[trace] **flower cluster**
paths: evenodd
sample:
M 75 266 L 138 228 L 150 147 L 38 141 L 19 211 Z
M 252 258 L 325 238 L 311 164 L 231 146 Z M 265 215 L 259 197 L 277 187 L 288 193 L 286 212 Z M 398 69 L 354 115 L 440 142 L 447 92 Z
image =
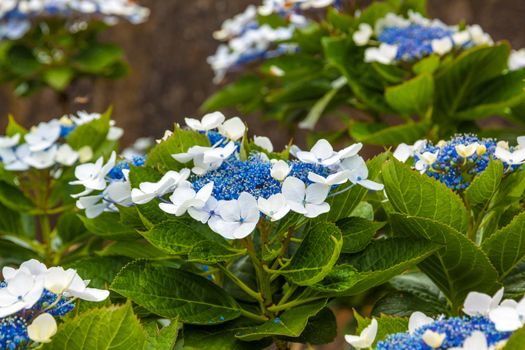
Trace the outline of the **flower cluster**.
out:
M 493 43 L 491 37 L 481 29 L 479 25 L 468 26 L 464 28 L 456 26 L 449 26 L 436 19 L 430 20 L 415 12 L 410 11 L 407 18 L 391 13 L 376 22 L 374 28 L 368 24 L 362 23 L 354 34 L 353 39 L 356 45 L 361 46 L 371 45 L 365 52 L 365 62 L 378 62 L 384 64 L 391 64 L 401 61 L 412 62 L 432 54 L 436 54 L 442 56 L 454 50 L 459 50 L 470 47 Z
M 456 350 L 493 350 L 502 349 L 512 333 L 523 326 L 525 313 L 523 306 L 525 305 L 525 298 L 518 302 L 511 300 L 503 300 L 503 289 L 500 289 L 493 297 L 482 293 L 473 292 L 469 293 L 465 301 L 463 311 L 467 316 L 446 318 L 441 316 L 436 319 L 431 318 L 420 312 L 414 312 L 409 319 L 408 332 L 393 334 L 389 336 L 384 340 L 377 343 L 375 350 L 392 350 L 396 349 L 417 350 L 445 349 Z M 359 336 L 347 335 L 345 340 L 358 349 L 371 347 L 375 340 L 379 326 L 377 320 L 373 319 L 371 323 Z
M 173 158 L 182 164 L 193 162 L 193 167 L 167 171 L 158 182 L 143 182 L 136 188 L 130 188 L 126 166 L 115 165 L 116 157 L 114 153 L 105 165 L 101 157 L 96 163 L 79 165 L 75 171 L 77 179 L 71 184 L 84 185 L 85 191 L 77 195 L 79 208 L 86 209 L 87 217 L 94 217 L 116 205 L 142 205 L 159 198 L 159 209 L 172 215 L 181 216 L 187 214 L 197 221 L 209 225 L 212 230 L 229 239 L 241 239 L 253 232 L 262 217 L 271 221 L 280 220 L 292 211 L 310 219 L 330 211 L 327 198 L 348 190 L 355 184 L 373 190 L 381 190 L 384 186 L 368 179 L 368 171 L 365 161 L 358 154 L 362 144 L 356 144 L 336 152 L 326 140 L 321 140 L 308 152 L 293 146 L 289 151 L 296 159 L 291 161 L 280 159 L 270 159 L 274 147 L 267 137 L 254 137 L 252 148 L 264 151 L 252 151 L 244 160 L 241 154 L 246 153 L 245 146 L 249 141 L 245 139 L 246 125 L 237 117 L 228 120 L 220 113 L 216 112 L 204 116 L 202 120 L 187 118 L 185 123 L 197 134 L 206 134 L 210 146 L 194 145 L 184 153 L 172 154 Z M 178 137 L 168 132 L 159 144 L 171 137 Z M 143 165 L 143 160 L 135 159 L 133 165 L 138 166 Z M 348 181 L 352 184 L 337 189 Z M 89 195 L 94 191 L 102 191 L 95 195 Z
M 468 134 L 464 135 L 457 135 L 447 141 L 440 141 L 435 145 L 427 140 L 421 140 L 412 145 L 400 144 L 394 153 L 394 157 L 403 162 L 412 159 L 416 170 L 438 180 L 454 190 L 464 190 L 469 186 L 473 179 L 486 169 L 491 159 L 496 159 L 502 161 L 505 167 L 505 172 L 513 171 L 521 167 L 525 162 L 525 137 L 518 137 L 518 146 L 512 147 L 507 142 L 490 139 L 480 139 L 476 136 Z
M 63 317 L 75 308 L 75 300 L 80 299 L 93 302 L 99 302 L 105 300 L 109 295 L 108 291 L 90 288 L 87 281 L 82 280 L 75 270 L 71 269 L 66 270 L 61 267 L 54 267 L 48 268 L 43 264 L 35 260 L 29 260 L 16 269 L 9 267 L 4 267 L 2 271 L 5 280 L 0 283 L 0 349 L 23 349 L 30 348 L 31 342 L 42 343 L 49 342 L 51 337 L 57 332 L 57 325 L 55 317 Z
M 145 157 L 140 155 L 134 155 L 128 159 L 123 159 L 117 163 L 117 157 L 114 151 L 108 161 L 104 164 L 104 158 L 100 157 L 95 163 L 88 163 L 80 165 L 75 169 L 76 180 L 69 183 L 72 185 L 79 185 L 84 187 L 84 191 L 72 196 L 78 199 L 76 204 L 79 209 L 84 210 L 88 218 L 95 218 L 105 211 L 118 211 L 118 206 L 129 206 L 133 205 L 131 198 L 131 185 L 129 179 L 129 170 L 131 166 L 143 166 L 145 163 Z
M 125 19 L 135 24 L 143 22 L 149 17 L 149 9 L 145 8 L 130 0 L 62 0 L 58 1 L 54 0 L 7 0 L 0 3 L 0 40 L 5 39 L 14 40 L 19 39 L 25 35 L 30 29 L 35 18 L 63 17 L 77 21 L 75 25 L 71 26 L 71 30 L 77 30 L 82 27 L 86 20 L 95 19 L 103 20 L 106 24 L 114 24 L 120 19 Z
M 96 113 L 91 114 L 84 112 L 78 112 L 77 115 L 64 116 L 60 119 L 54 119 L 48 122 L 42 122 L 24 134 L 22 132 L 9 136 L 0 137 L 0 160 L 5 170 L 18 172 L 33 169 L 41 170 L 44 169 L 52 169 L 56 178 L 61 175 L 61 168 L 71 166 L 78 162 L 85 162 L 90 160 L 93 156 L 93 150 L 89 147 L 84 147 L 78 150 L 74 150 L 67 142 L 66 137 L 79 126 L 93 122 L 102 116 Z M 121 137 L 123 133 L 122 129 L 112 126 L 107 135 L 107 140 L 117 140 Z
M 221 44 L 214 55 L 209 57 L 208 61 L 215 73 L 215 82 L 219 83 L 229 71 L 254 61 L 278 56 L 287 53 L 296 52 L 297 45 L 282 42 L 292 38 L 294 30 L 308 25 L 309 21 L 301 12 L 313 8 L 320 8 L 338 4 L 338 0 L 264 0 L 260 7 L 250 6 L 242 13 L 224 22 L 220 30 L 214 33 L 214 38 L 228 43 Z M 288 26 L 279 27 L 275 28 L 267 24 L 259 24 L 258 16 L 269 16 L 275 13 L 285 19 Z

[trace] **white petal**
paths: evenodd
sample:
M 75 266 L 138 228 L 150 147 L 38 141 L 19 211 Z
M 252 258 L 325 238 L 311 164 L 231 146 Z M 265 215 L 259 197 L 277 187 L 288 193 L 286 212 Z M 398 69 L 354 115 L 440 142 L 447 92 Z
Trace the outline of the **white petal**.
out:
M 246 127 L 243 121 L 239 117 L 234 117 L 224 122 L 219 128 L 219 132 L 224 136 L 233 141 L 237 141 L 243 137 L 246 130 Z
M 421 312 L 415 312 L 413 313 L 412 313 L 409 319 L 409 333 L 412 334 L 419 328 L 432 323 L 435 321 Z
M 56 321 L 53 316 L 47 313 L 44 313 L 35 318 L 33 322 L 27 328 L 28 335 L 31 340 L 38 343 L 49 343 L 52 337 L 56 334 L 57 330 L 57 325 Z
M 293 177 L 287 177 L 283 183 L 282 188 L 282 193 L 288 201 L 296 202 L 301 203 L 305 200 L 306 192 L 306 186 L 300 179 Z
M 315 218 L 321 215 L 330 211 L 330 206 L 328 203 L 316 204 L 308 204 L 308 202 L 305 206 L 306 210 L 305 217 L 311 218 Z
M 465 300 L 463 309 L 464 313 L 470 316 L 483 315 L 487 316 L 490 311 L 492 299 L 489 295 L 481 293 L 475 292 L 470 292 Z
M 271 153 L 274 149 L 273 145 L 271 141 L 268 137 L 258 136 L 254 136 L 254 143 L 259 147 Z
M 520 319 L 520 316 L 516 310 L 512 308 L 506 307 L 499 307 L 489 312 L 489 316 L 490 320 L 494 323 L 497 330 L 501 332 L 514 331 L 524 326 Z
M 307 203 L 315 204 L 319 204 L 323 203 L 326 199 L 330 190 L 330 186 L 325 185 L 316 183 L 315 183 L 311 185 L 306 189 L 306 194 L 305 198 Z

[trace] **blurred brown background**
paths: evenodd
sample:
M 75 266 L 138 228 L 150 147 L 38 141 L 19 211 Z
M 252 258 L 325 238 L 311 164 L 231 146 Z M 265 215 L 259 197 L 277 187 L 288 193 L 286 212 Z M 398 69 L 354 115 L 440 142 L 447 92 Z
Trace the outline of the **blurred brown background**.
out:
M 199 105 L 217 88 L 211 82 L 213 74 L 206 62 L 206 57 L 215 51 L 217 45 L 210 34 L 219 27 L 222 21 L 243 10 L 249 4 L 259 0 L 141 0 L 140 2 L 152 9 L 151 21 L 138 26 L 122 24 L 111 29 L 107 36 L 124 47 L 131 67 L 131 73 L 126 79 L 119 81 L 81 81 L 70 89 L 69 96 L 89 96 L 90 102 L 84 105 L 70 105 L 66 108 L 69 113 L 82 108 L 91 111 L 104 111 L 111 103 L 115 108 L 115 118 L 120 126 L 126 129 L 125 144 L 141 136 L 159 136 L 176 121 L 180 121 L 187 116 L 199 116 Z M 464 20 L 468 23 L 478 23 L 496 39 L 509 39 L 515 48 L 525 47 L 525 0 L 429 0 L 431 15 L 452 23 Z M 6 89 L 0 89 L 0 127 L 4 124 L 8 113 L 12 113 L 23 123 L 28 126 L 40 121 L 60 116 L 64 111 L 51 91 L 43 91 L 27 99 L 17 99 Z M 283 129 L 276 128 L 248 117 L 252 132 L 273 137 L 283 143 L 288 137 Z

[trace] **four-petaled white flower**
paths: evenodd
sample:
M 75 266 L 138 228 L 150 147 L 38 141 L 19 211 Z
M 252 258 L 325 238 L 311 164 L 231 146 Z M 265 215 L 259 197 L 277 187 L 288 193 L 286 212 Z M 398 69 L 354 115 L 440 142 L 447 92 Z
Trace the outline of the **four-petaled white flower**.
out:
M 181 186 L 177 187 L 170 197 L 170 203 L 159 203 L 160 209 L 165 212 L 171 214 L 178 216 L 184 215 L 189 208 L 193 208 L 200 209 L 204 207 L 210 198 L 213 190 L 214 185 L 213 182 L 208 183 L 198 191 L 194 190 L 189 182 L 184 182 Z
M 426 325 L 428 325 L 434 322 L 434 319 L 425 315 L 424 313 L 418 311 L 412 313 L 409 319 L 409 324 L 408 329 L 410 334 L 414 334 L 416 330 Z
M 68 144 L 64 144 L 60 146 L 59 146 L 56 152 L 55 159 L 56 162 L 63 165 L 68 166 L 72 166 L 78 159 L 79 161 L 79 153 L 74 150 Z
M 459 156 L 463 158 L 467 158 L 471 156 L 475 153 L 476 153 L 479 147 L 479 143 L 472 143 L 468 145 L 460 144 L 455 146 L 455 149 Z
M 198 131 L 204 131 L 206 132 L 211 130 L 216 129 L 225 121 L 225 116 L 220 112 L 214 112 L 206 115 L 199 121 L 199 120 L 191 118 L 185 118 L 186 125 L 193 130 Z
M 39 301 L 44 289 L 44 277 L 40 275 L 35 276 L 26 269 L 20 269 L 11 275 L 7 283 L 7 287 L 0 289 L 0 319 L 16 313 L 24 309 L 29 309 Z
M 276 221 L 280 220 L 289 213 L 290 209 L 285 196 L 282 194 L 276 194 L 271 196 L 267 199 L 260 197 L 258 200 L 258 207 L 261 212 L 262 213 L 270 218 L 271 221 Z
M 434 153 L 428 152 L 423 152 L 425 153 L 419 155 L 420 159 L 416 162 L 415 167 L 416 170 L 420 171 L 422 174 L 426 172 L 428 168 L 432 166 L 436 161 L 439 154 L 439 150 Z
M 221 163 L 230 157 L 235 151 L 237 147 L 233 141 L 231 141 L 223 147 L 216 147 L 208 150 L 204 153 L 203 158 L 203 162 L 206 164 Z
M 254 231 L 260 218 L 260 213 L 257 204 L 257 200 L 250 194 L 246 192 L 242 192 L 237 200 L 221 201 L 219 202 L 217 210 L 220 217 L 210 228 L 222 236 L 227 239 L 242 239 L 246 237 Z
M 76 205 L 77 209 L 84 210 L 87 218 L 92 219 L 97 217 L 105 211 L 109 204 L 103 202 L 103 194 L 81 197 L 77 200 Z
M 305 163 L 319 164 L 325 166 L 331 166 L 338 163 L 341 159 L 339 154 L 336 151 L 335 153 L 332 146 L 326 139 L 322 139 L 316 142 L 316 143 L 309 152 L 300 150 L 296 152 L 295 156 L 301 161 Z
M 47 343 L 51 342 L 51 338 L 57 333 L 57 325 L 56 321 L 52 315 L 48 313 L 43 313 L 34 319 L 33 321 L 27 328 L 28 337 L 33 341 L 39 343 Z
M 373 35 L 373 30 L 371 26 L 369 24 L 365 23 L 361 23 L 358 28 L 358 32 L 357 30 L 353 35 L 353 39 L 356 45 L 359 46 L 364 46 L 368 44 L 372 35 Z
M 490 311 L 498 307 L 503 299 L 504 289 L 502 288 L 497 291 L 495 295 L 491 297 L 491 296 L 483 293 L 475 292 L 470 292 L 467 296 L 464 303 L 463 312 L 470 316 L 489 316 Z
M 89 194 L 93 191 L 96 190 L 100 191 L 105 189 L 107 183 L 105 178 L 114 166 L 116 161 L 116 153 L 112 152 L 110 158 L 105 165 L 103 157 L 101 157 L 94 163 L 88 163 L 80 165 L 75 169 L 75 175 L 77 180 L 70 182 L 71 185 L 81 185 L 85 187 L 85 191 L 72 196 L 75 198 L 81 197 Z
M 274 163 L 273 164 L 270 173 L 272 178 L 273 178 L 278 181 L 284 181 L 289 174 L 291 170 L 291 168 L 288 163 L 282 160 L 279 160 Z
M 260 136 L 254 136 L 253 139 L 255 145 L 270 153 L 273 152 L 274 148 L 274 147 L 271 141 L 268 137 Z
M 49 148 L 44 150 L 37 151 L 29 153 L 27 156 L 23 158 L 23 161 L 30 166 L 36 169 L 46 169 L 51 167 L 55 164 L 55 160 L 57 155 L 57 147 L 58 146 L 54 145 Z
M 525 297 L 521 301 L 517 302 L 513 300 L 505 300 L 497 307 L 493 309 L 489 312 L 489 318 L 495 325 L 496 330 L 503 332 L 514 331 L 521 328 L 525 323 Z
M 422 338 L 425 344 L 429 346 L 434 349 L 440 348 L 446 338 L 446 334 L 443 334 L 435 332 L 431 330 L 426 330 L 423 335 Z
M 243 121 L 239 117 L 235 117 L 226 121 L 218 128 L 220 133 L 224 136 L 232 141 L 236 141 L 242 138 L 246 131 L 246 127 Z
M 388 65 L 392 63 L 395 59 L 397 55 L 398 50 L 397 46 L 391 45 L 383 43 L 378 47 L 371 47 L 365 50 L 365 62 L 369 63 L 376 62 Z
M 368 179 L 369 173 L 366 163 L 363 158 L 359 156 L 349 158 L 345 159 L 341 164 L 341 168 L 347 171 L 346 174 L 348 174 L 348 178 L 351 183 L 359 185 L 373 191 L 379 191 L 384 189 L 384 185 L 373 181 Z
M 378 323 L 376 319 L 372 319 L 371 324 L 364 329 L 362 331 L 359 336 L 351 335 L 345 335 L 345 341 L 354 347 L 354 348 L 359 349 L 364 349 L 371 348 L 374 342 L 377 335 L 378 327 Z
M 190 171 L 187 169 L 183 169 L 179 172 L 173 171 L 168 171 L 158 182 L 144 182 L 139 185 L 139 188 L 132 189 L 131 194 L 132 202 L 136 204 L 144 204 L 150 202 L 155 198 L 160 197 L 175 190 L 175 188 L 186 181 L 190 175 Z
M 447 37 L 444 37 L 444 38 L 432 40 L 431 44 L 433 52 L 441 56 L 442 56 L 452 51 L 454 44 L 451 38 Z
M 211 195 L 208 200 L 202 208 L 192 207 L 188 208 L 188 214 L 194 219 L 204 224 L 208 223 L 211 226 L 213 226 L 215 221 L 219 219 L 218 208 L 219 201 Z
M 52 120 L 54 121 L 40 123 L 40 124 L 32 129 L 29 133 L 25 135 L 25 140 L 31 152 L 38 152 L 43 151 L 47 149 L 53 145 L 59 138 L 61 133 L 61 124 L 56 120 Z
M 494 154 L 496 158 L 510 165 L 520 165 L 525 163 L 525 147 L 521 147 L 517 149 L 512 152 L 508 150 L 508 146 L 506 149 L 502 144 L 498 144 Z
M 301 214 L 309 218 L 314 218 L 329 211 L 331 206 L 325 202 L 326 199 L 330 190 L 330 186 L 315 183 L 307 187 L 305 183 L 296 177 L 289 177 L 283 182 L 282 189 L 282 193 L 286 199 L 289 206 L 292 211 Z

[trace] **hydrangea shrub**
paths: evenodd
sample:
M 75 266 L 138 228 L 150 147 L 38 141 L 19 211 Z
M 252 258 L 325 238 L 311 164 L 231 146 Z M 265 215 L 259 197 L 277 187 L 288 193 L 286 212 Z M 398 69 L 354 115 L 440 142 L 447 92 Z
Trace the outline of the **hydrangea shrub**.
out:
M 231 74 L 228 84 L 204 103 L 203 108 L 207 110 L 234 107 L 244 112 L 260 111 L 267 117 L 280 121 L 294 132 L 297 127 L 312 130 L 312 139 L 315 139 L 314 127 L 321 118 L 333 117 L 337 130 L 332 130 L 323 122 L 322 127 L 332 132 L 331 137 L 349 138 L 367 144 L 395 146 L 401 143 L 412 143 L 421 138 L 437 141 L 456 132 L 476 132 L 483 128 L 479 122 L 494 116 L 507 119 L 514 127 L 496 131 L 493 127 L 486 131 L 490 137 L 500 132 L 516 136 L 523 132 L 524 65 L 523 50 L 513 51 L 506 41 L 496 42 L 478 25 L 448 25 L 437 19 L 426 18 L 426 1 L 375 1 L 366 8 L 357 8 L 354 2 L 342 1 L 337 3 L 321 2 L 327 9 L 302 8 L 287 0 L 279 0 L 270 15 L 265 1 L 260 7 L 250 7 L 250 21 L 246 15 L 226 21 L 220 33 L 231 27 L 235 27 L 235 37 L 230 42 L 230 53 L 221 46 L 220 52 L 209 61 L 217 72 L 222 77 L 229 71 L 241 71 L 241 74 Z M 274 37 L 270 40 L 259 40 L 267 45 L 257 48 L 257 55 L 250 55 L 250 65 L 240 58 L 247 51 L 248 39 L 243 39 L 254 29 L 265 25 L 289 28 L 286 37 Z M 264 22 L 267 16 L 280 19 L 279 25 Z

